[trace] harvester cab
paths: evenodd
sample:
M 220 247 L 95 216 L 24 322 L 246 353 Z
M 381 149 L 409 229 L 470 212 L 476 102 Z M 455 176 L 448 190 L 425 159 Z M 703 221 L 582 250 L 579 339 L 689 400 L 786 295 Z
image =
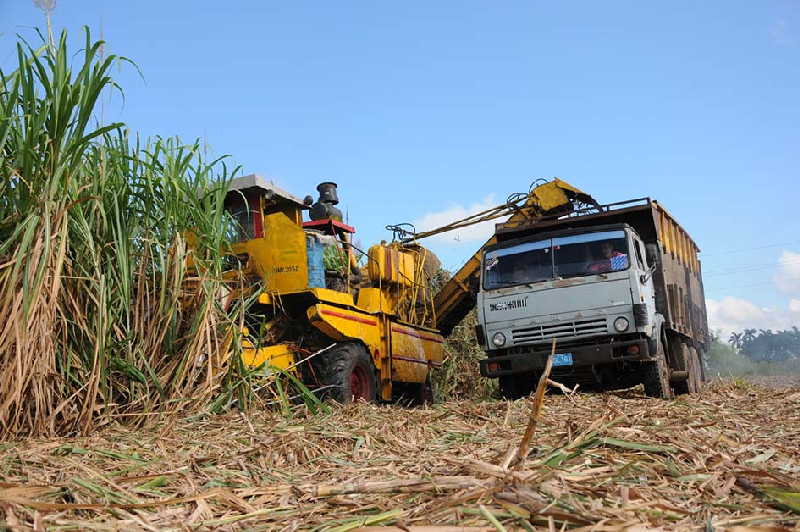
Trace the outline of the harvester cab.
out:
M 435 321 L 426 265 L 435 260 L 423 247 L 396 242 L 373 245 L 366 254 L 367 266 L 359 267 L 351 239 L 355 229 L 342 221 L 336 184 L 328 181 L 318 185 L 319 198 L 316 202 L 310 197 L 301 200 L 260 176 L 250 175 L 235 179 L 230 183 L 225 205 L 231 220 L 230 278 L 244 281 L 244 291 L 258 299 L 248 312 L 242 358 L 246 365 L 254 368 L 267 366 L 294 372 L 308 384 L 317 385 L 337 401 L 391 399 L 398 396 L 421 400 L 430 396 L 429 370 L 440 364 L 442 357 L 442 337 L 432 327 Z M 304 211 L 308 211 L 308 220 L 304 220 Z

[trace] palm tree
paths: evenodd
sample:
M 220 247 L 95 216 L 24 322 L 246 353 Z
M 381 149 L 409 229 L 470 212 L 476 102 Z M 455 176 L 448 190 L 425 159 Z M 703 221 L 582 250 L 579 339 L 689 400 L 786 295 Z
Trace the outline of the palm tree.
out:
M 741 333 L 732 332 L 728 340 L 734 349 L 739 350 L 742 344 L 742 338 L 743 334 Z

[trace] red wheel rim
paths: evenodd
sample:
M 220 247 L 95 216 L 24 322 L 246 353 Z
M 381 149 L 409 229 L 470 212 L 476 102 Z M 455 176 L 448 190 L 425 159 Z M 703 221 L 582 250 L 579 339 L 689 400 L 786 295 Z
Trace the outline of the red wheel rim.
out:
M 360 366 L 356 366 L 351 373 L 350 378 L 350 388 L 351 396 L 354 401 L 361 399 L 368 401 L 371 399 L 370 394 L 370 385 L 367 374 L 364 368 Z

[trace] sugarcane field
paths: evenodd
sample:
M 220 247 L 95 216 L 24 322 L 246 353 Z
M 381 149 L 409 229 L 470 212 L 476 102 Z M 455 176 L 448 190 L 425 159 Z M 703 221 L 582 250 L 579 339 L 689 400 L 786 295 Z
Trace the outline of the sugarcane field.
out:
M 792 2 L 639 4 L 508 2 L 364 3 L 182 2 L 98 3 L 87 0 L 0 2 L 0 529 L 12 531 L 195 531 L 228 530 L 416 532 L 565 531 L 800 531 L 800 225 L 797 221 L 800 11 Z

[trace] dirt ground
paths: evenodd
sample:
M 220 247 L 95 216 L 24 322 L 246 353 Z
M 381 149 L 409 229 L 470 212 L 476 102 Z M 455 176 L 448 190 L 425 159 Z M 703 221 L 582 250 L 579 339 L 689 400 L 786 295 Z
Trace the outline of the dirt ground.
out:
M 90 437 L 6 442 L 0 454 L 0 513 L 9 529 L 64 530 L 354 530 L 365 524 L 371 530 L 470 530 L 470 526 L 474 530 L 798 530 L 800 501 L 800 386 L 772 388 L 738 382 L 711 383 L 706 393 L 667 401 L 645 398 L 636 390 L 604 395 L 546 395 L 528 455 L 521 464 L 502 467 L 517 448 L 530 415 L 531 400 L 445 403 L 419 409 L 358 404 L 310 417 L 298 411 L 288 418 L 273 412 L 246 416 L 239 414 L 158 424 L 146 431 L 111 426 Z

